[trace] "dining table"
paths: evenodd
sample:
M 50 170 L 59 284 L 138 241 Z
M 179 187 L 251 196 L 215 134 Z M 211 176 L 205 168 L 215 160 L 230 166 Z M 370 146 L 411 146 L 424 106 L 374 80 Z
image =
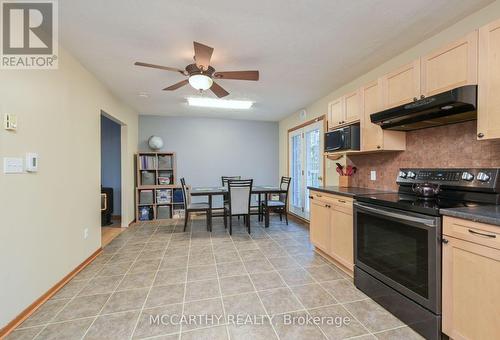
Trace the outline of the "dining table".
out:
M 209 186 L 204 187 L 192 187 L 190 191 L 191 196 L 203 196 L 208 197 L 208 202 L 211 212 L 214 210 L 219 210 L 223 207 L 213 207 L 212 203 L 214 196 L 224 196 L 228 194 L 228 187 L 218 186 L 213 187 Z M 278 186 L 267 185 L 257 186 L 252 186 L 252 194 L 256 194 L 258 197 L 258 209 L 259 221 L 262 215 L 262 194 L 265 197 L 272 194 L 282 194 L 287 193 L 288 190 L 282 189 Z M 209 227 L 211 231 L 212 223 L 213 222 L 209 221 Z

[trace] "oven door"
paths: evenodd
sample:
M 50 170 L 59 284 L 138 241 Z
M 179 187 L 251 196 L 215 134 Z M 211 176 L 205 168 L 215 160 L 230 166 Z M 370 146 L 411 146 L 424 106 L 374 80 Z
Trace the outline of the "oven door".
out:
M 354 236 L 355 262 L 356 266 L 417 303 L 437 314 L 441 313 L 441 218 L 425 215 L 364 203 L 355 202 L 354 207 L 354 217 L 355 231 Z

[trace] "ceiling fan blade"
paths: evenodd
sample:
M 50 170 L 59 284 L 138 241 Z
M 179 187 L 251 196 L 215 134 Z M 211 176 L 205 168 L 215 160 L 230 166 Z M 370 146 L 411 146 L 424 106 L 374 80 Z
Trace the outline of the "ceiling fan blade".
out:
M 188 84 L 189 81 L 187 79 L 182 81 L 165 88 L 162 90 L 168 91 L 172 91 L 177 89 Z
M 210 65 L 210 60 L 214 49 L 211 47 L 202 44 L 197 42 L 193 42 L 195 55 L 194 57 L 196 65 L 201 69 L 206 70 L 207 70 L 209 65 Z
M 210 89 L 218 98 L 226 97 L 225 96 L 229 95 L 229 93 L 219 85 L 217 83 L 213 82 L 212 87 L 211 85 Z
M 259 71 L 228 71 L 224 72 L 215 72 L 213 76 L 218 79 L 228 79 L 241 80 L 245 80 L 258 81 L 259 79 Z
M 152 64 L 140 62 L 135 62 L 134 65 L 139 66 L 147 67 L 165 70 L 170 71 L 178 72 L 184 75 L 185 75 L 185 71 L 177 68 L 170 67 Z

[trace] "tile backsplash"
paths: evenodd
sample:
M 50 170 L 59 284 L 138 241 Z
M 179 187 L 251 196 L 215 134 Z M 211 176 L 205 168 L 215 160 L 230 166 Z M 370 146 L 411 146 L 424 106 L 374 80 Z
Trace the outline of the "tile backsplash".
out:
M 407 132 L 407 147 L 405 152 L 392 152 L 349 156 L 349 163 L 357 167 L 358 171 L 353 178 L 353 186 L 397 190 L 396 179 L 399 168 L 410 167 L 422 168 L 427 167 L 445 168 L 466 167 L 500 167 L 500 141 L 480 141 L 476 140 L 477 121 L 468 122 L 421 130 Z M 375 170 L 377 174 L 377 181 L 370 181 L 370 170 Z

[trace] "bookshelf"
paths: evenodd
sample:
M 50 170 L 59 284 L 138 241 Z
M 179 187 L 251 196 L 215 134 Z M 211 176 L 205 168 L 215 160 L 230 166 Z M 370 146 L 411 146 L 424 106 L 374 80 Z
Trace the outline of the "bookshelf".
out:
M 176 169 L 176 157 L 174 152 L 139 152 L 136 157 L 136 221 L 152 221 L 173 218 L 179 218 L 183 217 L 184 209 L 182 190 L 180 186 L 176 185 L 177 178 Z

